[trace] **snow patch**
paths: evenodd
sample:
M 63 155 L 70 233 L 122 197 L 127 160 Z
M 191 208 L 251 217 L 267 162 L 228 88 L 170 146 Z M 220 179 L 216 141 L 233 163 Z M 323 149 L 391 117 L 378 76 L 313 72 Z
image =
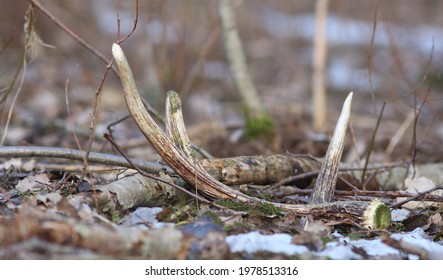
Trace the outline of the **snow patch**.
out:
M 245 234 L 232 235 L 226 237 L 226 241 L 229 245 L 232 252 L 239 252 L 244 251 L 248 253 L 253 253 L 261 251 L 264 251 L 276 253 L 283 253 L 288 255 L 301 254 L 308 252 L 310 252 L 306 246 L 298 245 L 291 244 L 292 237 L 288 234 L 281 234 L 283 233 L 268 235 L 264 235 L 256 231 Z

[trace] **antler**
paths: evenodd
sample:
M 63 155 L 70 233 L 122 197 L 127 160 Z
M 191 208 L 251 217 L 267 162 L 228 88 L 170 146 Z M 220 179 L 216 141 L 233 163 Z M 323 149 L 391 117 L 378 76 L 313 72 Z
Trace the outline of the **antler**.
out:
M 312 215 L 318 217 L 331 217 L 350 218 L 358 220 L 368 227 L 375 228 L 384 228 L 390 225 L 390 212 L 387 206 L 377 201 L 371 203 L 359 201 L 349 201 L 320 203 L 307 205 L 274 203 L 248 196 L 227 186 L 211 177 L 193 158 L 189 140 L 183 122 L 179 95 L 171 90 L 168 94 L 167 116 L 169 133 L 173 140 L 167 137 L 146 110 L 138 93 L 132 73 L 126 58 L 119 45 L 113 43 L 112 53 L 120 73 L 120 77 L 123 87 L 127 106 L 134 120 L 141 131 L 154 148 L 169 166 L 188 183 L 194 186 L 203 194 L 213 199 L 233 199 L 241 202 L 254 203 L 269 203 L 277 207 L 303 215 Z M 350 108 L 352 97 L 352 92 L 345 103 L 343 112 L 338 124 L 339 128 L 330 143 L 338 143 L 339 148 L 330 148 L 334 153 L 328 152 L 328 156 L 334 159 L 326 158 L 321 170 L 327 170 L 331 168 L 337 169 L 343 147 L 344 137 L 350 113 Z M 333 192 L 337 178 L 337 171 L 318 179 L 323 180 L 329 180 L 316 184 L 324 187 L 317 187 L 317 192 L 322 192 L 326 189 Z M 326 200 L 330 200 L 331 195 L 323 196 Z M 342 139 L 333 139 L 338 137 Z

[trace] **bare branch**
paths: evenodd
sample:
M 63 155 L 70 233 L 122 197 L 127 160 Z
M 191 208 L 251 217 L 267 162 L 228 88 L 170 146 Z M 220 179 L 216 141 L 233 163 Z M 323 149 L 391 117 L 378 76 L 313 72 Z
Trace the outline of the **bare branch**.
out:
M 73 149 L 54 147 L 21 146 L 2 146 L 0 149 L 0 158 L 15 157 L 31 157 L 54 158 L 62 158 L 82 161 L 86 155 L 86 152 Z M 107 154 L 92 152 L 90 152 L 88 161 L 92 163 L 131 168 L 131 165 L 123 157 Z M 156 173 L 163 171 L 170 174 L 174 172 L 167 166 L 157 163 L 147 161 L 133 160 L 138 167 L 147 172 Z

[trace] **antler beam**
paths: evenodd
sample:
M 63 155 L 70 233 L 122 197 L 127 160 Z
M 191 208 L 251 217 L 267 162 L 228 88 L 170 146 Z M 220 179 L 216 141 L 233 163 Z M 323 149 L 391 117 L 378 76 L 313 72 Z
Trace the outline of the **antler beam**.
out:
M 138 93 L 132 73 L 126 58 L 119 45 L 114 44 L 112 48 L 112 54 L 119 70 L 128 109 L 137 125 L 141 131 L 154 148 L 169 166 L 188 183 L 194 186 L 203 194 L 214 199 L 234 199 L 241 202 L 254 203 L 269 203 L 277 207 L 303 215 L 312 215 L 318 217 L 327 217 L 350 218 L 358 221 L 371 228 L 383 228 L 388 226 L 390 222 L 390 212 L 387 206 L 377 201 L 370 202 L 352 201 L 332 202 L 306 205 L 274 203 L 248 196 L 227 186 L 211 177 L 200 165 L 196 164 L 189 149 L 190 145 L 183 123 L 179 98 L 175 92 L 168 92 L 168 127 L 169 133 L 173 140 L 167 137 L 146 110 Z M 330 182 L 325 184 L 334 190 L 337 172 L 333 172 L 331 176 L 324 177 Z M 340 159 L 341 153 L 337 161 L 325 163 L 337 165 Z M 338 133 L 339 137 L 344 137 L 344 133 Z M 347 108 L 350 112 L 350 99 Z M 349 119 L 349 112 L 345 117 Z M 347 120 L 343 123 L 347 125 Z

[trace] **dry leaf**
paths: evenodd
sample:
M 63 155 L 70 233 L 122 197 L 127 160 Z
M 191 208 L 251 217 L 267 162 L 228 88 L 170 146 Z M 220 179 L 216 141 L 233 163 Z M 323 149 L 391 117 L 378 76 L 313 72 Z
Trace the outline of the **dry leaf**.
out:
M 38 192 L 46 188 L 49 183 L 49 179 L 46 173 L 40 173 L 38 174 L 29 176 L 20 181 L 16 186 L 16 190 L 23 192 L 28 192 L 26 191 L 34 192 Z
M 21 159 L 17 158 L 12 158 L 14 159 L 11 159 L 2 164 L 0 164 L 0 169 L 2 169 L 7 170 L 11 168 L 11 167 L 19 169 L 22 165 L 23 164 Z
M 436 187 L 435 183 L 431 180 L 425 177 L 421 176 L 421 177 L 410 178 L 406 178 L 404 184 L 405 182 L 406 191 L 410 193 L 416 194 L 424 192 Z M 411 209 L 415 209 L 418 207 L 427 207 L 431 205 L 438 207 L 442 207 L 441 203 L 430 202 L 426 201 L 412 201 L 403 205 L 404 208 Z M 443 190 L 436 190 L 430 194 L 443 196 Z M 402 201 L 407 198 L 398 198 L 397 201 Z

